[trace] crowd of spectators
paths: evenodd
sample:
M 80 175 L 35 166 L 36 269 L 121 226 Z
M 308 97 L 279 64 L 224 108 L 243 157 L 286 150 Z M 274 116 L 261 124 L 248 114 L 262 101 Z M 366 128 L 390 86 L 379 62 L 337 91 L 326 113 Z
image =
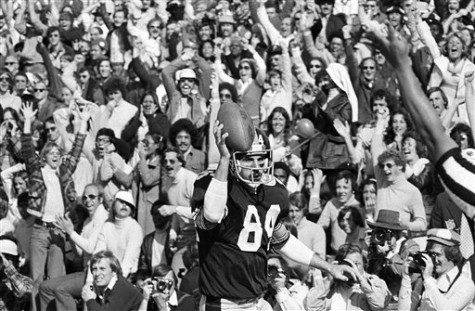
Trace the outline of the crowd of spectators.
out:
M 267 133 L 273 153 L 274 175 L 289 191 L 290 210 L 283 223 L 299 240 L 326 261 L 354 267 L 358 278 L 342 282 L 272 252 L 268 259 L 268 289 L 260 304 L 260 310 L 475 310 L 474 220 L 460 210 L 438 181 L 435 161 L 405 107 L 396 73 L 366 29 L 370 21 L 388 25 L 408 42 L 411 67 L 445 130 L 465 154 L 475 160 L 475 0 L 4 0 L 0 0 L 0 279 L 0 310 L 197 310 L 200 303 L 198 246 L 192 207 L 195 181 L 205 174 L 212 174 L 220 161 L 213 131 L 220 105 L 240 105 L 247 111 L 254 125 Z

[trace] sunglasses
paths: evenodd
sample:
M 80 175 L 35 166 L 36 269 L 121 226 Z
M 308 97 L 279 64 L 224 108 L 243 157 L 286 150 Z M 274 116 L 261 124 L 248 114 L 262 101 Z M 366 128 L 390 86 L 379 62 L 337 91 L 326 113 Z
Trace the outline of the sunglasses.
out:
M 8 81 L 8 77 L 2 76 L 4 77 L 0 77 L 0 81 Z
M 47 90 L 45 89 L 36 89 L 35 87 L 34 91 L 37 92 L 43 92 Z
M 321 65 L 310 65 L 310 68 L 321 68 Z
M 162 26 L 150 26 L 149 29 L 162 29 Z
M 376 68 L 372 66 L 364 66 L 363 69 L 366 70 L 371 69 L 372 70 Z
M 98 199 L 98 195 L 91 194 L 89 195 L 84 195 L 82 198 L 83 201 L 86 201 L 87 199 L 91 200 L 95 200 L 97 197 Z
M 221 99 L 222 98 L 229 99 L 231 98 L 231 94 L 223 93 L 224 94 L 220 94 Z
M 5 62 L 5 65 L 10 66 L 18 63 L 16 62 Z
M 252 69 L 248 66 L 240 66 L 239 69 L 242 70 L 240 69 L 249 70 Z
M 395 165 L 396 164 L 389 163 L 386 163 L 382 164 L 378 164 L 379 167 L 384 169 L 386 167 L 390 169 L 392 169 Z

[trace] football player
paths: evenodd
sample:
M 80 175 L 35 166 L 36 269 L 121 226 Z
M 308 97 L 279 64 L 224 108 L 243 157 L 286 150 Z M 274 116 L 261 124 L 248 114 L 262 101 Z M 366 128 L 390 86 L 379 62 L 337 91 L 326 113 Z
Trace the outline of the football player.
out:
M 296 261 L 328 272 L 337 279 L 346 280 L 344 273 L 355 276 L 353 268 L 333 265 L 320 258 L 289 233 L 280 222 L 281 218 L 287 216 L 289 207 L 288 193 L 285 187 L 274 179 L 272 172 L 272 153 L 267 137 L 258 128 L 250 151 L 244 152 L 230 152 L 225 142 L 229 133 L 222 133 L 223 126 L 217 120 L 214 133 L 220 154 L 219 163 L 214 177 L 206 176 L 196 181 L 192 204 L 195 211 L 195 222 L 199 236 L 200 272 L 200 289 L 203 296 L 200 303 L 200 310 L 257 310 L 258 299 L 267 288 L 267 254 L 271 246 L 282 254 Z

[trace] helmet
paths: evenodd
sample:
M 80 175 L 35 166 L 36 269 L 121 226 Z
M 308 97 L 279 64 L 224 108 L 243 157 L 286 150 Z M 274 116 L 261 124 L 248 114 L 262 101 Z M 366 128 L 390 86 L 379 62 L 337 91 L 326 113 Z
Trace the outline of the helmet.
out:
M 242 181 L 252 186 L 269 183 L 273 180 L 273 158 L 269 140 L 265 133 L 257 127 L 255 136 L 250 150 L 246 151 L 235 151 L 232 155 L 231 170 L 232 174 L 239 178 Z

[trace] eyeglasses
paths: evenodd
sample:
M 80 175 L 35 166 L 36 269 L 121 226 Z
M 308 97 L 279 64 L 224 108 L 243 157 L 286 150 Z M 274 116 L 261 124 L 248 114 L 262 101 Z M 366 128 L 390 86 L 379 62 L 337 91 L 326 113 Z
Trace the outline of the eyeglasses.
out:
M 373 66 L 363 66 L 363 70 L 367 70 L 369 69 L 372 70 L 376 68 Z
M 381 163 L 383 164 L 378 164 L 380 168 L 384 168 L 383 169 L 386 167 L 390 169 L 391 169 L 396 165 L 392 163 Z
M 50 133 L 54 132 L 55 130 L 56 132 L 56 127 L 49 127 L 51 128 L 46 128 L 45 130 Z
M 231 97 L 231 94 L 227 93 L 221 93 L 220 96 L 221 98 L 230 99 L 231 99 L 232 95 Z
M 5 62 L 6 67 L 7 66 L 10 66 L 15 64 L 19 64 L 16 62 Z
M 82 198 L 83 201 L 86 201 L 87 199 L 92 200 L 96 200 L 94 199 L 98 198 L 98 195 L 90 194 L 88 195 L 84 195 Z
M 43 92 L 47 90 L 45 89 L 39 89 L 35 88 L 34 91 L 37 92 Z
M 0 76 L 0 81 L 8 81 L 8 77 L 4 76 L 2 76 L 1 78 Z
M 239 70 L 243 69 L 245 70 L 249 70 L 252 69 L 248 66 L 239 66 Z

